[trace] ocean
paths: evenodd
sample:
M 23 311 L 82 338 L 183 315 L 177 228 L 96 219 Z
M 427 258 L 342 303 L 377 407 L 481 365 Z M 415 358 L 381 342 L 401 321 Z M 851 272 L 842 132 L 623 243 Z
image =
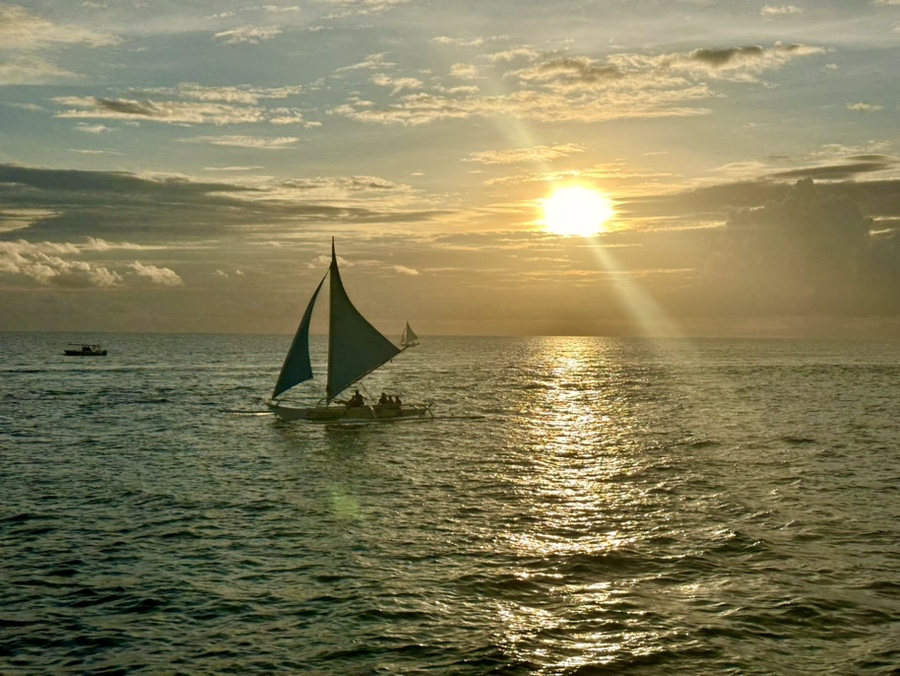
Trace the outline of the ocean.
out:
M 894 674 L 900 663 L 900 344 L 817 341 L 572 338 L 429 337 L 371 376 L 363 393 L 400 392 L 405 401 L 432 400 L 434 419 L 348 425 L 283 423 L 262 412 L 292 337 L 240 335 L 101 335 L 0 333 L 0 674 Z M 103 342 L 109 357 L 74 358 L 61 355 L 67 341 Z M 316 382 L 297 387 L 301 396 L 321 396 Z M 325 359 L 316 337 L 314 367 Z

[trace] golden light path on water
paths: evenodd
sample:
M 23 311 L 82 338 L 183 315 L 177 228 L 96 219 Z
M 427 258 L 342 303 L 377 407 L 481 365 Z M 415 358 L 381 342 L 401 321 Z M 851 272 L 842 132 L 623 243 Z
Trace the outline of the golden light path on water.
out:
M 508 651 L 526 663 L 553 664 L 553 670 L 612 666 L 624 656 L 650 658 L 663 645 L 681 641 L 670 627 L 653 626 L 636 608 L 634 596 L 644 594 L 648 579 L 618 571 L 617 566 L 631 567 L 653 534 L 677 532 L 672 504 L 655 493 L 670 490 L 646 479 L 669 461 L 648 451 L 645 441 L 654 422 L 642 416 L 635 403 L 662 373 L 648 369 L 644 380 L 625 374 L 615 340 L 557 337 L 544 339 L 543 348 L 528 355 L 533 385 L 522 396 L 514 442 L 533 463 L 533 471 L 518 476 L 521 502 L 535 526 L 510 536 L 507 545 L 523 559 L 552 563 L 536 572 L 525 565 L 515 573 L 522 582 L 541 586 L 533 604 L 507 600 L 497 609 Z M 694 377 L 716 380 L 716 375 L 702 372 L 700 354 L 633 275 L 621 268 L 613 253 L 597 241 L 593 248 L 599 268 L 614 274 L 616 289 L 644 336 L 665 336 L 667 340 L 645 342 L 649 361 L 656 350 L 665 350 L 665 362 L 679 364 L 679 380 L 664 385 L 689 397 Z
M 647 488 L 628 479 L 641 471 L 643 461 L 629 451 L 642 432 L 642 425 L 624 402 L 613 343 L 581 338 L 549 338 L 530 357 L 532 386 L 521 399 L 515 444 L 530 458 L 534 468 L 518 477 L 521 501 L 534 527 L 510 536 L 508 545 L 523 560 L 544 561 L 539 573 L 523 568 L 517 572 L 519 579 L 548 587 L 552 592 L 537 595 L 535 604 L 507 601 L 498 609 L 508 650 L 524 661 L 543 664 L 560 650 L 554 637 L 562 636 L 570 656 L 554 665 L 558 669 L 613 662 L 624 650 L 634 656 L 653 649 L 652 633 L 631 624 L 635 618 L 626 621 L 615 631 L 609 630 L 610 624 L 579 618 L 617 614 L 627 589 L 587 572 L 586 567 L 614 565 L 622 550 L 634 545 L 641 529 L 632 518 L 637 506 L 648 502 Z M 530 646 L 528 654 L 521 654 L 522 646 Z

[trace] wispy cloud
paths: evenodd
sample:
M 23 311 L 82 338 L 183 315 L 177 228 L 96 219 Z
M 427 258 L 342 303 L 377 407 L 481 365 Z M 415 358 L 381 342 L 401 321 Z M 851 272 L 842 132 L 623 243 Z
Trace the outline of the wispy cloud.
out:
M 252 106 L 239 106 L 208 102 L 158 102 L 146 100 L 112 99 L 93 97 L 57 97 L 53 101 L 69 108 L 56 114 L 56 117 L 72 119 L 114 119 L 138 121 L 144 120 L 176 124 L 206 124 L 223 125 L 259 122 L 264 119 L 263 109 Z
M 258 44 L 265 41 L 273 39 L 282 33 L 282 29 L 276 26 L 269 26 L 265 27 L 257 26 L 242 26 L 235 28 L 218 32 L 214 36 L 215 39 L 225 45 L 252 44 Z
M 47 84 L 64 80 L 79 79 L 80 75 L 59 66 L 36 55 L 25 55 L 23 56 L 16 56 L 0 62 L 0 85 L 20 85 L 24 84 L 33 85 Z
M 94 124 L 78 123 L 76 126 L 76 130 L 86 133 L 95 134 L 102 134 L 115 131 L 113 128 L 100 124 Z
M 120 37 L 108 33 L 87 29 L 82 26 L 59 24 L 45 18 L 19 5 L 0 3 L 0 51 L 19 50 L 34 51 L 56 44 L 82 44 L 91 47 L 103 47 L 121 44 Z
M 411 2 L 413 0 L 320 0 L 325 4 L 331 6 L 340 11 L 336 16 L 336 18 L 358 15 L 371 15 L 384 13 L 401 5 Z
M 546 162 L 567 157 L 573 154 L 584 152 L 585 148 L 582 144 L 571 143 L 551 146 L 542 145 L 529 148 L 522 148 L 491 151 L 484 151 L 473 153 L 468 157 L 467 161 L 477 162 L 485 164 L 509 164 Z
M 179 142 L 237 147 L 264 150 L 281 150 L 295 147 L 299 140 L 295 137 L 263 137 L 240 135 L 223 135 L 221 136 L 198 136 L 189 138 L 179 139 Z

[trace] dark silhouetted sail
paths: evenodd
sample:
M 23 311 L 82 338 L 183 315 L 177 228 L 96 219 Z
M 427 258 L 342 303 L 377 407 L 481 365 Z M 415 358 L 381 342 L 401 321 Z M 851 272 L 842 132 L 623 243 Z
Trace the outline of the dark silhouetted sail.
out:
M 400 350 L 368 322 L 353 305 L 347 295 L 342 283 L 332 241 L 332 259 L 330 269 L 330 303 L 328 376 L 326 388 L 326 399 L 330 401 L 348 387 L 398 354 Z
M 309 332 L 312 313 L 317 297 L 326 277 L 323 277 L 311 298 L 305 311 L 284 362 L 272 396 L 273 398 L 300 383 L 313 378 L 313 374 L 310 361 L 309 350 Z

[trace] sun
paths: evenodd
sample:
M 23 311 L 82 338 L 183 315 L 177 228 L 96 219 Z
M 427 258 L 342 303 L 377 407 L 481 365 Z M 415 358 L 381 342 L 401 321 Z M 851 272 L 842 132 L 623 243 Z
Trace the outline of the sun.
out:
M 604 195 L 596 190 L 579 186 L 557 188 L 550 196 L 542 200 L 544 213 L 544 224 L 547 231 L 562 236 L 574 236 L 591 237 L 605 230 L 605 225 L 614 215 L 613 203 Z

